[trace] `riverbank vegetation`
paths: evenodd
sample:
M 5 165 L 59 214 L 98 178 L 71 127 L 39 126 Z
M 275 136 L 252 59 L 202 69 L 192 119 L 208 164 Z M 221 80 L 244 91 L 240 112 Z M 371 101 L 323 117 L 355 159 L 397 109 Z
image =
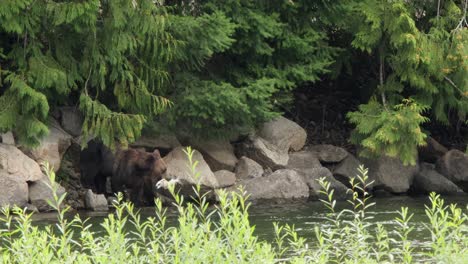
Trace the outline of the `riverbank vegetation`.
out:
M 22 146 L 35 146 L 48 132 L 48 117 L 60 106 L 77 106 L 85 118 L 82 130 L 84 143 L 89 136 L 96 137 L 112 148 L 116 142 L 125 145 L 137 139 L 145 127 L 186 132 L 193 136 L 226 136 L 251 129 L 261 122 L 288 111 L 294 106 L 294 90 L 305 87 L 325 86 L 332 91 L 338 87 L 352 91 L 360 106 L 348 113 L 348 119 L 356 128 L 351 137 L 352 142 L 361 147 L 363 155 L 372 156 L 384 154 L 400 158 L 406 163 L 415 163 L 417 146 L 424 144 L 428 131 L 422 127 L 431 121 L 458 128 L 464 125 L 467 108 L 468 78 L 466 0 L 422 0 L 310 1 L 304 0 L 282 1 L 251 1 L 247 0 L 217 1 L 87 0 L 83 1 L 7 0 L 0 3 L 0 132 L 12 130 Z
M 161 200 L 155 199 L 154 216 L 143 220 L 132 204 L 123 201 L 120 195 L 113 212 L 102 221 L 100 232 L 93 231 L 92 225 L 78 215 L 71 218 L 65 216 L 69 208 L 62 206 L 65 194 L 59 197 L 55 193 L 50 205 L 57 210 L 57 223 L 39 227 L 35 225 L 30 214 L 18 207 L 2 209 L 0 240 L 1 263 L 8 263 L 358 263 L 414 263 L 418 262 L 439 263 L 465 263 L 468 259 L 468 219 L 467 210 L 456 205 L 446 205 L 439 195 L 431 194 L 430 203 L 425 209 L 428 220 L 426 227 L 432 235 L 427 249 L 417 249 L 409 237 L 411 232 L 415 232 L 409 222 L 412 216 L 408 209 L 403 207 L 396 215 L 394 222 L 399 228 L 390 233 L 382 224 L 373 224 L 371 215 L 366 213 L 373 204 L 369 202 L 367 170 L 361 167 L 358 176 L 352 180 L 352 195 L 349 200 L 350 208 L 337 212 L 330 184 L 321 180 L 323 188 L 322 202 L 329 210 L 326 224 L 315 227 L 315 237 L 300 237 L 293 226 L 276 224 L 271 225 L 277 237 L 272 241 L 263 241 L 255 236 L 255 227 L 249 223 L 249 203 L 242 191 L 233 193 L 219 192 L 219 204 L 209 206 L 199 187 L 194 187 L 195 193 L 194 202 L 186 203 L 183 197 L 174 192 L 173 185 L 168 185 L 175 198 L 174 205 L 177 211 L 176 223 L 168 223 L 167 208 L 163 207 Z M 54 172 L 46 167 L 54 193 L 57 189 Z M 194 174 L 196 162 L 191 167 Z

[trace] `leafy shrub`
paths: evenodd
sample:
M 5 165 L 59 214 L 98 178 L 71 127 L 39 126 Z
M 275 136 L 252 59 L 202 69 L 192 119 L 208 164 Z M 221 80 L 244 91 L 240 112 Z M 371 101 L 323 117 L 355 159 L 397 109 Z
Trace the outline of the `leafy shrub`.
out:
M 248 204 L 243 193 L 233 193 L 219 192 L 219 204 L 213 207 L 209 206 L 199 187 L 193 188 L 197 196 L 194 203 L 184 203 L 184 197 L 175 193 L 172 185 L 168 186 L 175 198 L 174 204 L 178 212 L 177 222 L 175 226 L 168 225 L 167 212 L 160 199 L 156 199 L 155 216 L 143 220 L 132 204 L 122 201 L 122 195 L 118 196 L 115 212 L 107 216 L 101 225 L 103 233 L 91 232 L 91 225 L 77 215 L 69 221 L 64 215 L 70 209 L 62 207 L 65 194 L 59 197 L 55 195 L 51 204 L 57 211 L 58 223 L 41 228 L 33 225 L 30 214 L 19 208 L 3 208 L 2 227 L 0 234 L 1 263 L 412 263 L 417 261 L 413 244 L 408 238 L 413 229 L 408 223 L 412 216 L 406 208 L 402 208 L 395 221 L 399 227 L 393 236 L 381 224 L 373 225 L 370 218 L 366 213 L 373 204 L 369 202 L 367 170 L 361 167 L 358 176 L 351 181 L 351 210 L 336 211 L 330 184 L 321 179 L 320 183 L 323 187 L 323 204 L 330 210 L 327 220 L 330 224 L 315 227 L 315 240 L 308 242 L 297 234 L 293 226 L 273 224 L 276 236 L 274 242 L 260 241 L 254 234 L 255 229 L 249 222 Z M 431 232 L 431 249 L 422 256 L 427 262 L 448 263 L 465 263 L 468 258 L 468 239 L 467 214 L 455 205 L 445 206 L 439 195 L 431 194 L 431 205 L 425 208 L 429 221 L 427 227 Z M 54 172 L 46 167 L 54 194 L 56 189 Z M 190 148 L 187 152 L 194 174 L 197 163 L 191 159 Z

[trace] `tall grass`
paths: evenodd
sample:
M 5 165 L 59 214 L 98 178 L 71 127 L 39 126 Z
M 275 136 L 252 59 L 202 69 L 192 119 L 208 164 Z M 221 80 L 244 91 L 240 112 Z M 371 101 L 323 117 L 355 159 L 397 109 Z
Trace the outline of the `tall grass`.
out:
M 369 202 L 367 170 L 360 168 L 358 176 L 352 182 L 350 209 L 338 211 L 330 185 L 322 179 L 320 183 L 323 187 L 323 204 L 328 208 L 327 225 L 315 226 L 315 237 L 305 239 L 299 236 L 293 226 L 274 224 L 272 228 L 277 236 L 272 242 L 260 241 L 254 234 L 255 227 L 249 223 L 248 205 L 244 192 L 230 193 L 219 191 L 219 204 L 210 207 L 199 186 L 194 188 L 195 197 L 191 203 L 184 202 L 184 197 L 176 193 L 173 186 L 168 186 L 175 198 L 174 205 L 178 213 L 176 225 L 168 225 L 167 210 L 157 198 L 153 217 L 142 219 L 132 204 L 123 201 L 120 194 L 114 211 L 105 218 L 101 225 L 103 232 L 97 234 L 91 230 L 91 225 L 77 215 L 70 219 L 65 216 L 69 208 L 63 206 L 64 196 L 55 195 L 50 204 L 57 210 L 57 224 L 39 228 L 32 223 L 31 214 L 17 207 L 2 209 L 0 239 L 1 263 L 206 263 L 412 263 L 420 261 L 415 259 L 414 245 L 408 236 L 414 231 L 408 223 L 412 216 L 407 208 L 402 208 L 394 222 L 400 227 L 392 235 L 380 224 L 375 225 L 367 212 L 373 204 Z M 431 204 L 425 209 L 429 220 L 426 227 L 431 233 L 431 248 L 422 257 L 429 263 L 468 263 L 468 244 L 467 213 L 454 205 L 446 206 L 438 195 L 430 194 Z M 191 148 L 186 150 L 194 177 L 199 177 Z M 46 166 L 52 189 L 56 194 L 55 174 Z

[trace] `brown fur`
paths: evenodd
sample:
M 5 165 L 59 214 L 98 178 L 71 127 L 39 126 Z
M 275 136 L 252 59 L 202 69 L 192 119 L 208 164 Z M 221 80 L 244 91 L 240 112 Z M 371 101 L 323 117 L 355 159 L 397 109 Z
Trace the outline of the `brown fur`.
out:
M 139 204 L 143 203 L 149 199 L 154 197 L 153 188 L 158 180 L 162 179 L 162 175 L 166 171 L 167 167 L 158 150 L 151 153 L 145 151 L 133 149 L 127 149 L 129 150 L 120 151 L 116 157 L 112 179 L 112 188 L 113 192 L 123 192 L 125 188 L 131 189 L 130 198 L 134 203 Z
M 95 189 L 99 193 L 105 193 L 105 182 L 107 177 L 111 178 L 112 193 L 125 192 L 126 189 L 130 189 L 130 197 L 131 201 L 138 205 L 153 201 L 154 197 L 153 189 L 157 181 L 159 181 L 167 168 L 166 164 L 157 149 L 152 152 L 147 152 L 143 149 L 133 149 L 119 150 L 114 154 L 102 144 L 92 142 L 81 154 L 81 165 L 82 182 L 86 187 Z

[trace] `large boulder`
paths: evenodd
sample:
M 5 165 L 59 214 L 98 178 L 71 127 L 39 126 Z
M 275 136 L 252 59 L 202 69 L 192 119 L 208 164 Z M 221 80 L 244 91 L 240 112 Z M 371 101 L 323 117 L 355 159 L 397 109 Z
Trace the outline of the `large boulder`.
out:
M 331 184 L 331 188 L 335 189 L 334 194 L 334 198 L 339 200 L 343 200 L 346 196 L 347 188 L 341 183 L 335 179 L 329 169 L 322 166 L 319 161 L 315 152 L 303 150 L 298 152 L 292 153 L 290 154 L 288 163 L 287 168 L 294 170 L 298 172 L 302 175 L 308 186 L 310 194 L 310 198 L 315 199 L 319 198 L 320 191 L 322 188 L 319 183 L 317 179 L 323 178 Z
M 277 147 L 280 151 L 284 152 L 288 152 L 289 150 L 298 151 L 304 147 L 307 138 L 307 134 L 305 130 L 297 124 L 290 120 L 283 117 L 279 117 L 263 124 L 258 131 L 258 135 Z
M 108 209 L 109 209 L 107 200 L 104 194 L 97 194 L 93 193 L 91 189 L 88 189 L 85 196 L 85 204 L 87 209 L 94 211 L 108 211 Z
M 368 174 L 370 181 L 374 181 L 373 187 L 376 189 L 383 189 L 389 192 L 397 194 L 406 193 L 409 189 L 416 173 L 420 170 L 417 165 L 411 166 L 404 166 L 400 159 L 396 158 L 392 158 L 387 156 L 381 156 L 380 158 L 374 159 L 365 159 L 364 164 L 369 170 Z
M 431 192 L 435 192 L 441 194 L 453 194 L 462 193 L 463 191 L 455 184 L 436 171 L 433 164 L 423 163 L 419 166 L 421 167 L 420 171 L 416 174 L 413 182 L 412 189 L 415 193 L 427 194 Z
M 53 201 L 53 194 L 51 188 L 49 187 L 51 184 L 49 179 L 45 175 L 43 178 L 37 181 L 31 182 L 29 184 L 29 199 L 30 203 L 36 207 L 40 212 L 50 211 L 54 209 L 49 205 L 47 201 Z M 58 185 L 57 194 L 59 197 L 65 193 L 65 189 L 62 186 Z
M 52 122 L 51 126 L 49 128 L 49 134 L 40 141 L 40 145 L 33 149 L 26 149 L 24 150 L 26 154 L 39 163 L 47 161 L 53 168 L 56 173 L 59 170 L 62 158 L 67 149 L 71 145 L 71 141 L 72 137 L 61 128 L 56 122 Z
M 152 150 L 153 149 L 171 150 L 177 147 L 181 147 L 181 144 L 175 135 L 171 133 L 164 133 L 157 135 L 153 136 L 145 135 L 141 136 L 140 138 L 131 144 L 131 146 L 136 148 L 141 147 Z
M 300 172 L 309 187 L 309 193 L 311 199 L 319 199 L 320 193 L 323 189 L 319 182 L 319 178 L 323 178 L 326 182 L 330 183 L 330 189 L 334 191 L 333 198 L 337 200 L 344 200 L 347 198 L 347 194 L 348 188 L 342 183 L 334 178 L 330 170 L 324 167 L 316 167 L 312 168 L 300 170 Z
M 426 145 L 419 148 L 418 151 L 420 161 L 434 163 L 447 152 L 448 152 L 448 149 L 442 145 L 433 138 L 431 137 L 427 137 L 426 140 Z
M 63 129 L 68 133 L 74 137 L 77 137 L 81 135 L 81 132 L 84 119 L 81 113 L 77 107 L 63 107 L 59 109 L 60 113 L 60 123 Z
M 248 195 L 250 200 L 268 200 L 272 199 L 276 200 L 287 199 L 307 199 L 309 196 L 309 187 L 301 175 L 294 170 L 282 169 L 276 171 L 269 175 L 264 177 L 259 177 L 244 181 L 240 183 Z
M 234 171 L 236 164 L 238 160 L 234 153 L 234 149 L 230 142 L 226 140 L 222 140 L 212 140 L 200 141 L 194 142 L 189 145 L 191 145 L 202 153 L 205 160 L 210 167 L 212 171 L 225 170 Z
M 291 153 L 289 155 L 289 159 L 286 168 L 291 169 L 306 169 L 322 167 L 321 163 L 320 162 L 317 157 L 316 153 L 309 151 L 304 150 L 302 151 Z
M 242 180 L 260 177 L 263 175 L 264 171 L 261 165 L 256 162 L 253 160 L 244 156 L 240 158 L 238 162 L 235 170 L 236 178 Z
M 205 161 L 203 155 L 199 151 L 195 150 L 193 154 L 192 160 L 199 162 L 195 168 L 196 173 L 199 173 L 199 178 L 195 178 L 190 168 L 190 163 L 186 153 L 184 152 L 184 148 L 180 147 L 177 147 L 168 154 L 164 159 L 167 165 L 167 170 L 164 176 L 164 178 L 169 180 L 174 179 L 178 179 L 189 184 L 198 184 L 215 189 L 220 187 L 219 183 L 213 172 Z
M 333 176 L 344 184 L 348 186 L 350 186 L 350 180 L 358 175 L 358 168 L 361 164 L 357 158 L 352 155 L 353 154 L 348 153 L 347 157 L 338 164 L 333 170 Z
M 22 207 L 26 205 L 28 201 L 28 185 L 25 181 L 18 177 L 13 177 L 6 175 L 2 173 L 0 176 L 0 207 L 7 206 L 14 206 L 14 205 Z M 3 168 L 2 171 L 3 173 Z
M 245 156 L 255 161 L 260 164 L 264 168 L 270 168 L 274 170 L 285 168 L 288 162 L 289 157 L 287 152 L 283 151 L 275 145 L 258 136 L 250 135 L 247 139 L 238 146 L 237 151 L 238 156 Z
M 324 144 L 320 145 L 315 145 L 311 146 L 306 150 L 316 153 L 316 155 L 321 162 L 328 163 L 336 163 L 340 162 L 345 159 L 348 155 L 348 152 L 344 149 L 343 148 L 327 144 Z
M 234 185 L 236 181 L 236 177 L 235 173 L 232 172 L 227 170 L 219 170 L 214 173 L 214 175 L 218 182 L 218 187 L 221 188 L 229 187 Z
M 458 150 L 450 150 L 437 161 L 436 166 L 437 171 L 459 186 L 466 192 L 468 192 L 468 155 Z
M 19 149 L 12 145 L 0 143 L 0 206 L 12 205 L 23 206 L 28 202 L 28 181 L 36 181 L 42 178 L 43 174 L 38 164 L 19 150 Z
M 13 135 L 11 131 L 8 132 L 0 134 L 0 143 L 12 145 L 15 145 L 15 140 Z
M 14 146 L 0 143 L 0 178 L 5 177 L 10 177 L 22 182 L 26 183 L 26 181 L 35 181 L 40 180 L 43 176 L 43 174 L 40 167 L 34 160 L 27 156 L 17 148 Z M 1 184 L 0 188 L 2 188 Z

